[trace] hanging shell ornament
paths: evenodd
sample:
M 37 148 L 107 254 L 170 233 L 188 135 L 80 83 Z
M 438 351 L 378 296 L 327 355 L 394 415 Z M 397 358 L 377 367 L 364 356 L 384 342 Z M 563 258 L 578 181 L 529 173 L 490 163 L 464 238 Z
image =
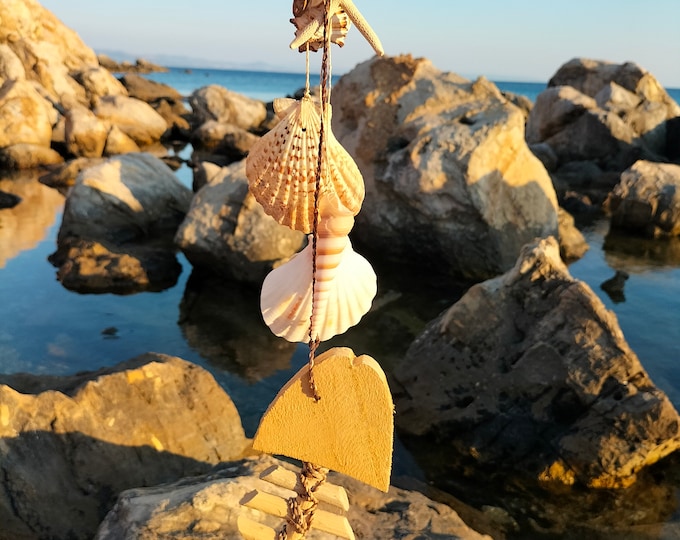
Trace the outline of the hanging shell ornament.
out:
M 305 342 L 311 334 L 311 340 L 325 341 L 357 324 L 370 308 L 377 291 L 376 274 L 368 261 L 353 250 L 348 235 L 354 223 L 353 213 L 339 205 L 333 205 L 323 196 L 319 208 L 320 220 L 317 230 L 315 287 L 312 280 L 313 257 L 311 240 L 301 252 L 268 274 L 263 284 L 261 295 L 261 309 L 265 322 L 276 335 L 292 342 Z
M 312 232 L 314 219 L 314 203 L 319 153 L 319 138 L 321 123 L 321 115 L 319 107 L 308 94 L 300 100 L 280 99 L 274 101 L 274 111 L 280 119 L 278 124 L 253 145 L 246 161 L 246 175 L 249 181 L 250 190 L 266 212 L 282 225 L 307 233 Z M 334 137 L 331 130 L 327 130 L 324 155 L 321 166 L 321 182 L 319 194 L 338 201 L 340 205 L 355 215 L 359 212 L 364 198 L 364 184 L 362 175 L 353 159 Z
M 316 51 L 324 46 L 323 32 L 324 20 L 324 0 L 293 0 L 293 11 L 294 17 L 290 21 L 296 28 L 295 38 L 290 45 L 291 49 L 298 49 L 303 53 L 309 45 L 309 50 Z M 355 24 L 357 28 L 372 47 L 378 56 L 384 56 L 384 51 L 381 41 L 355 5 L 352 0 L 331 0 L 331 32 L 330 41 L 342 47 L 347 33 L 350 27 L 349 20 Z

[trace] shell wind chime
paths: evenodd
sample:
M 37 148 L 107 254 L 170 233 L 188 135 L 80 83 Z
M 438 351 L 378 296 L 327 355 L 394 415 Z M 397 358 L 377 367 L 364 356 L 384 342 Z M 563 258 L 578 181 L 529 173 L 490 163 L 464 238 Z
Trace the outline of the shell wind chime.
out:
M 319 343 L 344 332 L 359 321 L 369 310 L 377 290 L 375 273 L 369 262 L 353 250 L 349 235 L 364 198 L 364 180 L 354 160 L 335 138 L 330 128 L 330 43 L 342 45 L 353 22 L 379 55 L 383 54 L 382 44 L 351 0 L 294 0 L 292 22 L 297 31 L 290 47 L 307 53 L 307 88 L 301 100 L 279 99 L 272 104 L 279 123 L 253 146 L 245 162 L 249 188 L 266 213 L 281 224 L 310 235 L 307 247 L 271 273 L 264 280 L 260 302 L 264 321 L 276 335 L 293 342 L 309 342 L 309 362 L 279 392 L 263 416 L 252 444 L 256 450 L 295 458 L 303 462 L 299 475 L 283 469 L 267 470 L 262 479 L 292 491 L 287 501 L 257 489 L 242 499 L 241 504 L 286 519 L 278 531 L 241 515 L 238 528 L 245 538 L 278 540 L 303 538 L 312 527 L 345 538 L 355 538 L 344 513 L 350 508 L 344 489 L 325 482 L 330 468 L 387 491 L 391 469 L 393 430 L 393 404 L 385 376 L 377 362 L 366 355 L 356 356 L 350 348 L 333 348 L 316 358 L 315 352 Z M 309 93 L 309 52 L 323 49 L 320 104 Z M 328 504 L 330 512 L 317 507 Z

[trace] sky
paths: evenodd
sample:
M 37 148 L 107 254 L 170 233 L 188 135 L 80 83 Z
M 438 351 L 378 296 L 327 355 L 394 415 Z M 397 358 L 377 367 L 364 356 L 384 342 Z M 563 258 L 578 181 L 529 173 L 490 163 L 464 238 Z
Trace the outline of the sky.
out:
M 562 64 L 577 56 L 619 63 L 633 61 L 649 71 L 666 87 L 680 88 L 680 0 L 407 0 L 353 0 L 380 38 L 388 55 L 406 53 L 430 59 L 437 68 L 471 78 L 481 75 L 497 81 L 547 82 Z M 50 10 L 97 52 L 121 52 L 178 67 L 202 67 L 260 69 L 294 72 L 304 72 L 304 56 L 287 48 L 295 32 L 290 23 L 292 0 L 165 0 L 161 2 L 142 0 L 41 0 L 42 5 Z M 333 47 L 333 72 L 340 75 L 371 57 L 373 52 L 356 28 L 352 28 L 342 49 Z

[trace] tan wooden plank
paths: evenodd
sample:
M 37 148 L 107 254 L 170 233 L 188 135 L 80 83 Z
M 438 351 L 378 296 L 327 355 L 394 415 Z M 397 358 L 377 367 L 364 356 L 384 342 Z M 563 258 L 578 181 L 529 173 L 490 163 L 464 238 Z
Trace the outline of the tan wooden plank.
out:
M 322 510 L 317 509 L 314 513 L 312 524 L 312 528 L 320 530 L 348 540 L 355 540 L 354 534 L 346 517 Z M 283 518 L 287 515 L 287 501 L 281 498 L 262 491 L 255 490 L 244 497 L 241 501 L 242 505 L 264 512 L 268 514 Z
M 339 486 L 328 483 L 325 483 L 320 485 L 314 493 L 318 500 L 338 508 L 345 512 L 349 511 L 349 501 L 345 489 Z M 294 490 L 298 480 L 298 476 L 295 472 L 276 465 L 272 465 L 260 474 L 260 478 L 270 483 L 290 490 Z

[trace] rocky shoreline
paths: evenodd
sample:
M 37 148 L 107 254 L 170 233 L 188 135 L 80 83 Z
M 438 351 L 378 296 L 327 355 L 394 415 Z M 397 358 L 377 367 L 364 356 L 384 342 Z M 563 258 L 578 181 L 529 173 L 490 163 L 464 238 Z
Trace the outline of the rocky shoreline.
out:
M 661 243 L 680 234 L 680 109 L 651 74 L 639 66 L 575 58 L 559 68 L 533 106 L 503 94 L 484 77 L 474 81 L 437 70 L 428 60 L 402 56 L 368 60 L 340 79 L 333 91 L 333 131 L 355 159 L 366 181 L 366 203 L 353 232 L 353 241 L 368 258 L 445 283 L 430 323 L 412 330 L 398 320 L 380 326 L 383 337 L 366 332 L 366 340 L 407 340 L 403 356 L 383 359 L 396 404 L 396 426 L 407 445 L 428 447 L 434 462 L 469 482 L 490 484 L 519 470 L 539 489 L 634 492 L 648 472 L 680 447 L 680 416 L 629 347 L 616 321 L 586 284 L 572 278 L 566 265 L 589 249 L 574 221 L 602 215 L 617 234 Z M 227 278 L 250 288 L 302 247 L 306 239 L 268 218 L 249 192 L 243 162 L 249 148 L 275 124 L 272 106 L 212 84 L 196 90 L 186 103 L 176 90 L 129 72 L 157 68 L 143 61 L 134 68 L 108 64 L 34 0 L 26 0 L 27 11 L 0 5 L 0 167 L 4 179 L 22 172 L 32 177 L 0 191 L 0 217 L 27 211 L 22 200 L 38 180 L 53 188 L 53 207 L 65 200 L 56 251 L 50 258 L 62 286 L 78 292 L 126 294 L 162 290 L 175 283 L 180 271 L 175 252 L 181 250 L 205 283 Z M 235 520 L 241 496 L 273 458 L 254 455 L 231 399 L 203 369 L 177 358 L 150 353 L 105 370 L 65 378 L 20 375 L 0 375 L 0 539 L 67 538 L 237 538 Z M 386 496 L 340 477 L 351 497 L 350 519 L 358 538 L 512 538 L 527 534 L 565 534 L 569 515 L 552 530 L 502 507 L 473 508 L 429 487 L 428 495 L 394 487 Z M 220 334 L 244 354 L 271 357 L 272 371 L 287 353 L 273 336 L 241 343 L 258 322 L 241 315 L 228 321 L 237 331 Z M 167 145 L 192 144 L 193 191 L 177 181 Z M 669 510 L 662 493 L 653 493 L 639 511 L 647 512 L 641 524 L 659 523 Z M 378 320 L 391 298 L 382 290 L 367 321 Z M 199 327 L 186 326 L 198 349 L 212 346 Z M 181 305 L 180 324 L 186 324 L 186 309 L 203 310 L 210 318 L 220 306 Z M 12 231 L 0 229 L 0 241 L 12 248 Z M 454 283 L 465 291 L 454 300 Z M 625 277 L 613 285 L 622 293 Z

